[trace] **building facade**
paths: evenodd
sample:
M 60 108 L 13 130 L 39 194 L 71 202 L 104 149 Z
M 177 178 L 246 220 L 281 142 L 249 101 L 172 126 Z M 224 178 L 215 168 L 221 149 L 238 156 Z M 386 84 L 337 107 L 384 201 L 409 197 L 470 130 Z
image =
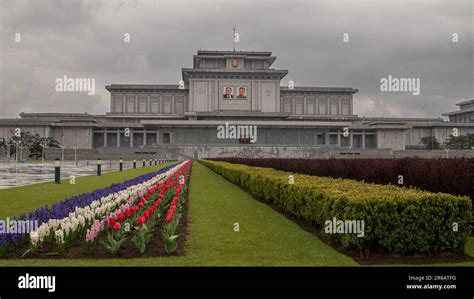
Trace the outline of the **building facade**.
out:
M 284 156 L 289 156 L 296 151 L 309 151 L 308 157 L 335 150 L 352 152 L 356 151 L 403 150 L 420 147 L 421 137 L 434 136 L 442 143 L 451 136 L 454 128 L 462 135 L 474 134 L 474 100 L 459 103 L 461 111 L 442 114 L 450 117 L 449 123 L 439 118 L 406 118 L 360 117 L 353 113 L 353 97 L 359 90 L 349 87 L 312 87 L 282 86 L 282 79 L 288 74 L 288 70 L 277 70 L 271 67 L 276 59 L 271 52 L 233 51 L 200 51 L 193 58 L 193 68 L 182 68 L 182 80 L 179 85 L 112 84 L 105 87 L 110 93 L 110 110 L 104 115 L 65 113 L 21 113 L 19 119 L 0 119 L 0 137 L 9 140 L 17 127 L 45 137 L 53 137 L 67 148 L 98 150 L 103 154 L 142 152 L 168 149 L 192 157 L 220 155 L 224 151 L 226 155 L 243 155 L 261 150 L 263 154 L 279 149 L 288 152 Z M 254 143 L 250 143 L 248 138 L 218 138 L 218 128 L 225 124 L 244 126 L 256 126 L 258 135 Z

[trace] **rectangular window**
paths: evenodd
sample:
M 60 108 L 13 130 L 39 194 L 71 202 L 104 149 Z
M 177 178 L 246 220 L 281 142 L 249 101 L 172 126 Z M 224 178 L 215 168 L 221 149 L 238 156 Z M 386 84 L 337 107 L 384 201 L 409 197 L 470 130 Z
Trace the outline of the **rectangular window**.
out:
M 325 143 L 325 133 L 320 133 L 322 134 L 317 134 L 317 144 L 320 145 L 324 145 Z
M 171 142 L 171 133 L 167 132 L 166 132 L 164 133 L 163 134 L 163 144 L 170 144 Z
M 132 113 L 134 112 L 134 100 L 127 100 L 127 112 Z
M 328 114 L 327 113 L 326 104 L 327 101 L 324 99 L 323 99 L 319 101 L 319 114 L 324 115 Z
M 312 100 L 307 100 L 307 114 L 312 115 L 314 114 L 314 101 Z
M 292 105 L 291 99 L 284 99 L 284 112 L 291 113 L 291 103 Z
M 365 135 L 365 148 L 374 148 L 376 147 L 375 142 L 375 140 L 374 135 Z
M 184 97 L 180 96 L 176 96 L 175 99 L 175 114 L 183 114 L 184 112 Z
M 147 133 L 146 135 L 147 139 L 146 140 L 147 146 L 152 146 L 156 145 L 156 137 L 157 137 L 156 133 Z
M 163 113 L 167 114 L 171 114 L 172 112 L 172 108 L 171 104 L 172 100 L 172 96 L 163 96 Z
M 119 113 L 123 112 L 122 109 L 122 99 L 118 99 L 118 98 L 114 100 L 115 102 L 114 108 L 114 112 L 118 112 Z
M 147 96 L 145 95 L 139 95 L 138 102 L 138 112 L 142 113 L 146 113 L 147 111 Z
M 152 100 L 150 106 L 151 104 L 151 112 L 153 113 L 157 113 L 159 112 L 158 107 L 159 107 L 158 102 L 158 100 Z
M 303 114 L 303 98 L 299 97 L 298 97 L 296 98 L 295 99 L 295 106 L 296 114 L 300 114 L 299 115 Z
M 341 136 L 341 146 L 344 147 L 349 147 L 350 145 L 350 138 L 348 137 Z
M 335 100 L 331 100 L 330 110 L 330 114 L 332 115 L 336 115 L 338 114 L 337 109 L 337 101 Z
M 346 100 L 348 99 L 342 101 L 342 114 L 345 115 L 349 115 L 350 113 L 350 100 Z

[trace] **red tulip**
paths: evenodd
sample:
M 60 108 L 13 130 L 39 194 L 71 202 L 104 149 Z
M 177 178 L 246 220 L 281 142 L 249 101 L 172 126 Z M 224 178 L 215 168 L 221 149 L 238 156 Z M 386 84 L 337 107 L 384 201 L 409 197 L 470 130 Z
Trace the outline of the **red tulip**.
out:
M 173 219 L 173 214 L 172 213 L 168 213 L 168 214 L 165 220 L 167 224 L 168 223 L 171 222 Z
M 139 204 L 138 202 L 138 207 L 143 207 L 144 205 L 143 201 L 142 203 L 141 201 Z
M 124 214 L 122 213 L 118 215 L 118 219 L 121 221 L 125 220 L 126 218 Z
M 109 217 L 109 226 L 112 227 L 115 225 L 115 221 L 113 217 Z
M 143 225 L 145 221 L 145 217 L 141 216 L 143 217 L 139 217 L 137 222 L 139 226 L 140 225 Z
M 175 205 L 179 202 L 179 198 L 177 196 L 173 198 L 171 205 Z
M 116 222 L 113 227 L 113 228 L 115 231 L 119 231 L 121 227 L 121 224 L 118 222 Z

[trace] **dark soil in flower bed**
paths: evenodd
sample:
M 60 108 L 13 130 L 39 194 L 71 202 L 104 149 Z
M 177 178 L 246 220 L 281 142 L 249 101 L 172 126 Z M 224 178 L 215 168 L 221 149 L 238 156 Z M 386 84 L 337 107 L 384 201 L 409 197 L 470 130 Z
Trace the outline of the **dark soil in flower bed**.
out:
M 185 254 L 184 247 L 187 234 L 187 216 L 188 208 L 187 201 L 182 210 L 182 215 L 176 232 L 179 236 L 177 249 L 168 255 L 164 250 L 164 243 L 161 238 L 161 231 L 163 226 L 164 218 L 156 225 L 152 238 L 146 247 L 144 254 L 140 254 L 132 241 L 135 232 L 129 233 L 127 239 L 115 256 L 113 255 L 104 248 L 99 242 L 89 255 L 86 255 L 84 248 L 86 242 L 84 236 L 79 237 L 72 241 L 62 254 L 60 254 L 57 245 L 45 242 L 42 247 L 36 252 L 32 254 L 27 254 L 22 258 L 35 259 L 93 259 L 116 258 L 141 258 L 165 256 L 181 256 Z M 21 258 L 24 253 L 29 248 L 29 244 L 22 244 L 19 248 L 9 251 L 1 258 L 10 259 L 16 259 Z M 107 233 L 100 237 L 102 241 L 107 239 Z
M 425 264 L 448 263 L 457 263 L 470 261 L 474 261 L 474 257 L 450 251 L 446 251 L 434 254 L 423 253 L 405 254 L 394 254 L 389 252 L 384 248 L 375 248 L 371 250 L 368 256 L 363 256 L 360 251 L 345 248 L 341 245 L 328 238 L 324 233 L 322 228 L 305 220 L 297 218 L 281 210 L 273 204 L 265 201 L 257 197 L 251 192 L 239 186 L 257 200 L 269 206 L 275 211 L 281 214 L 299 226 L 304 230 L 311 233 L 330 246 L 335 250 L 354 259 L 358 263 L 362 265 L 379 265 L 402 264 Z

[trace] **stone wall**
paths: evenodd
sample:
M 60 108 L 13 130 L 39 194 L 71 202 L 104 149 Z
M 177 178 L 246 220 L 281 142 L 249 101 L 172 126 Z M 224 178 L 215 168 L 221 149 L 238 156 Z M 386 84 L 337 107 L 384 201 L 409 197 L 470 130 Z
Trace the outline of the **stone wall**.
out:
M 103 160 L 117 160 L 122 157 L 124 160 L 161 159 L 200 159 L 218 157 L 236 157 L 259 158 L 305 158 L 309 159 L 326 158 L 398 158 L 419 156 L 417 157 L 431 158 L 446 157 L 446 151 L 442 150 L 430 150 L 395 151 L 388 149 L 343 150 L 338 148 L 324 147 L 277 146 L 272 147 L 256 146 L 157 146 L 155 147 L 133 148 L 115 148 L 85 149 L 77 150 L 77 160 L 96 160 L 100 158 Z M 452 150 L 448 153 L 450 157 L 467 157 L 474 158 L 474 150 L 456 151 Z M 62 158 L 62 149 L 46 149 L 46 155 L 47 159 Z M 64 160 L 74 160 L 74 150 L 70 149 L 65 149 L 64 154 Z

